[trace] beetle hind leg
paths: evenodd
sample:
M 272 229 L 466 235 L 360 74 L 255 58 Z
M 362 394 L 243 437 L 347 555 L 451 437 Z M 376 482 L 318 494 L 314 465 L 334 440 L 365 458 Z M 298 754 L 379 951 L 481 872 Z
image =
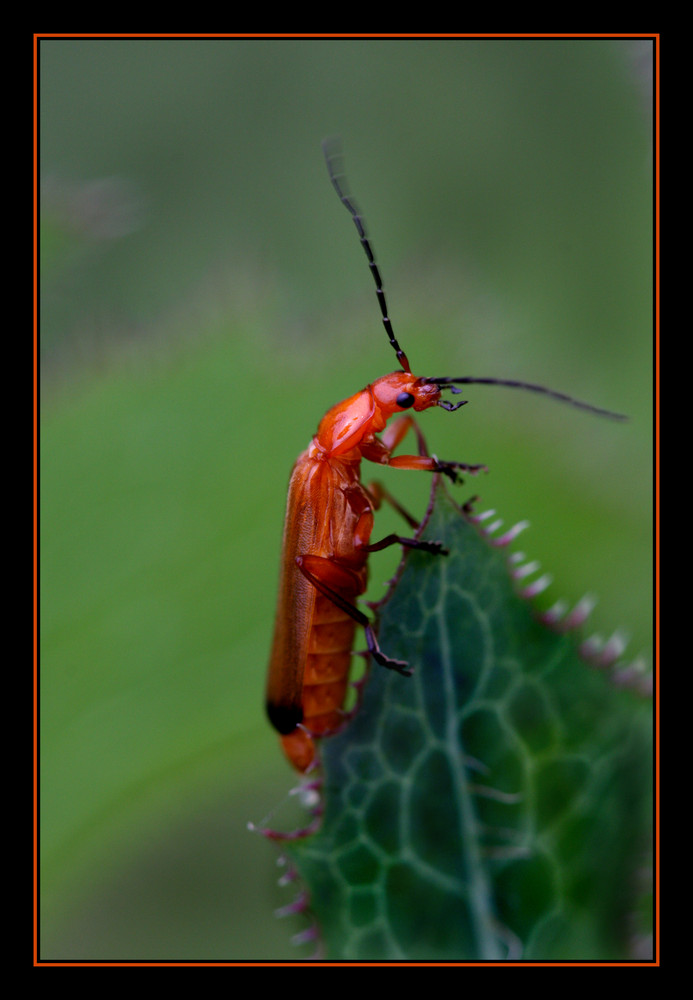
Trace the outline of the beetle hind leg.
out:
M 296 557 L 296 565 L 305 578 L 322 594 L 329 599 L 348 616 L 364 627 L 368 648 L 375 661 L 382 666 L 407 676 L 411 675 L 412 671 L 407 662 L 392 658 L 383 653 L 378 644 L 373 627 L 368 617 L 353 604 L 338 589 L 340 577 L 344 582 L 352 577 L 351 573 L 325 557 L 307 555 Z M 324 577 L 332 578 L 329 583 Z
M 379 646 L 371 624 L 370 623 L 365 626 L 365 634 L 369 652 L 378 664 L 387 668 L 394 670 L 404 676 L 410 676 L 414 673 L 406 661 L 403 661 L 392 658 L 383 653 Z

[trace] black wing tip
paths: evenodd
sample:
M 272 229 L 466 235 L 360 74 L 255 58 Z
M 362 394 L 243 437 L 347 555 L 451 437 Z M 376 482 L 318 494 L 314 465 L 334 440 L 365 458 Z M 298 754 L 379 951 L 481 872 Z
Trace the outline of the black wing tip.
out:
M 266 704 L 266 713 L 272 725 L 276 731 L 283 735 L 287 735 L 293 732 L 296 728 L 303 720 L 303 712 L 301 707 L 294 704 L 278 703 L 268 701 Z

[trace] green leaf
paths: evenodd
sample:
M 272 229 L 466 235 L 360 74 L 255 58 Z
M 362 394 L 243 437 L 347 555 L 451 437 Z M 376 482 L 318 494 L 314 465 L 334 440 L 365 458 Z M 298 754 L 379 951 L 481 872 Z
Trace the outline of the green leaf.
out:
M 444 541 L 451 553 L 445 558 L 412 551 L 380 618 L 379 642 L 388 655 L 408 660 L 415 670 L 411 679 L 373 666 L 360 707 L 342 732 L 323 741 L 319 831 L 284 846 L 307 891 L 325 957 L 333 959 L 384 960 L 624 959 L 638 947 L 637 909 L 643 898 L 642 871 L 649 855 L 651 787 L 651 704 L 634 683 L 616 683 L 634 679 L 603 650 L 601 669 L 580 658 L 574 636 L 547 628 L 513 586 L 503 545 L 489 543 L 477 520 L 461 511 L 440 486 L 422 537 Z

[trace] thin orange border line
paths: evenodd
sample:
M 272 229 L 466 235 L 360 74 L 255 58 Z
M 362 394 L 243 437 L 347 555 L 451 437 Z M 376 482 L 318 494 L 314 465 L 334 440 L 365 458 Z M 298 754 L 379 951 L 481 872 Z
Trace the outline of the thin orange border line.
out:
M 654 271 L 655 371 L 655 501 L 654 516 L 655 562 L 655 643 L 654 684 L 655 737 L 654 741 L 655 761 L 654 873 L 655 939 L 654 953 L 659 965 L 660 945 L 660 748 L 660 700 L 659 696 L 660 664 L 660 448 L 660 114 L 660 55 L 659 34 L 655 39 L 654 105 L 655 113 L 654 146 L 655 152 L 654 175 L 654 219 L 655 267 Z
M 553 40 L 558 39 L 651 39 L 659 50 L 659 33 L 618 33 L 614 32 L 592 33 L 409 33 L 326 33 L 273 33 L 262 33 L 58 33 L 43 33 L 34 35 L 35 42 L 51 39 L 73 39 L 77 40 L 104 39 L 211 39 L 228 39 L 269 40 L 276 39 L 299 40 L 343 39 L 348 40 L 364 39 L 369 40 L 388 39 L 399 40 L 436 39 L 440 40 L 449 39 L 455 40 L 474 39 L 488 40 L 519 39 Z
M 33 591 L 33 621 L 34 691 L 33 695 L 34 755 L 33 784 L 34 816 L 33 832 L 34 848 L 33 874 L 34 880 L 34 964 L 38 963 L 38 743 L 38 125 L 38 37 L 34 35 L 34 76 L 33 137 L 34 142 L 33 159 L 33 181 L 34 185 L 33 206 L 34 215 L 33 308 L 34 369 L 33 374 L 33 417 L 34 421 L 33 444 L 33 548 L 33 570 L 34 574 Z

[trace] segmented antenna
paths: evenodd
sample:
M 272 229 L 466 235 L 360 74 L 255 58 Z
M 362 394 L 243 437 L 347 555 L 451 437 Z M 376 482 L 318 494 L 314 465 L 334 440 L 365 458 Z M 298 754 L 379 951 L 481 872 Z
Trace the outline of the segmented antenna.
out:
M 436 384 L 441 387 L 450 386 L 452 392 L 458 393 L 462 391 L 452 386 L 459 384 L 476 384 L 497 385 L 524 390 L 545 395 L 559 401 L 600 416 L 622 421 L 629 419 L 624 415 L 592 405 L 560 392 L 536 384 L 519 381 L 494 378 L 460 377 L 442 377 L 438 378 L 425 378 L 423 382 Z M 460 403 L 456 405 L 449 404 L 444 408 L 453 410 L 464 404 Z
M 384 327 L 391 345 L 395 351 L 400 365 L 405 372 L 411 373 L 411 367 L 395 336 L 388 313 L 382 280 L 374 256 L 373 249 L 365 228 L 365 221 L 349 191 L 343 167 L 343 156 L 340 139 L 332 138 L 321 142 L 330 180 L 340 199 L 351 215 L 357 230 L 374 279 Z M 464 384 L 477 384 L 496 385 L 524 390 L 544 395 L 582 410 L 615 420 L 628 420 L 627 416 L 601 408 L 540 385 L 521 381 L 495 378 L 457 377 L 424 378 L 422 382 L 435 384 L 443 388 L 447 386 L 454 393 L 461 393 L 453 386 Z M 458 410 L 466 401 L 455 404 L 442 400 L 437 404 L 450 411 Z
M 399 362 L 404 371 L 410 373 L 411 369 L 406 354 L 402 351 L 394 334 L 388 313 L 382 280 L 374 256 L 373 250 L 365 228 L 365 221 L 349 192 L 343 167 L 343 157 L 340 140 L 333 138 L 322 141 L 322 147 L 330 179 L 340 199 L 351 215 L 359 235 L 360 241 L 367 257 L 369 266 L 375 282 L 377 297 L 382 315 L 382 320 L 390 343 L 395 351 Z

